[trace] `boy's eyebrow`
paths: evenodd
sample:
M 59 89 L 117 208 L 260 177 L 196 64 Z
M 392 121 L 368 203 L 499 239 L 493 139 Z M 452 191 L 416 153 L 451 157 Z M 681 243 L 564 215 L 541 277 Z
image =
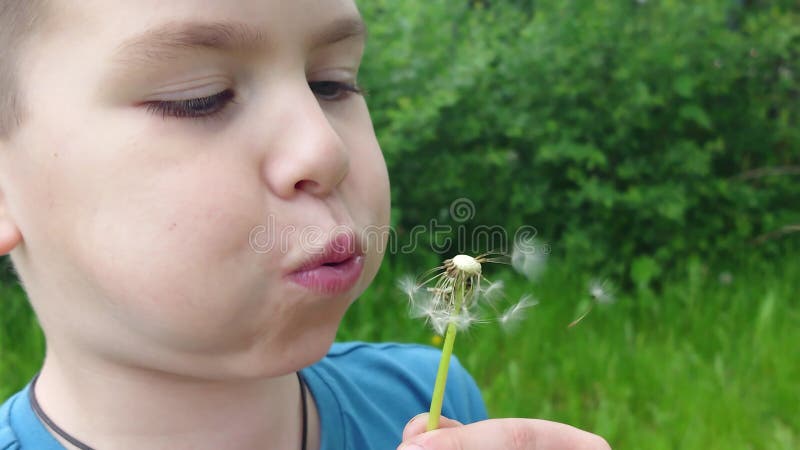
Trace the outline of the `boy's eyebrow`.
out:
M 146 30 L 142 33 L 124 41 L 114 53 L 114 60 L 118 62 L 161 60 L 173 59 L 177 54 L 188 50 L 201 49 L 224 50 L 263 48 L 269 41 L 261 31 L 245 23 L 239 22 L 172 22 Z M 311 37 L 310 46 L 316 46 L 333 43 L 352 38 L 366 38 L 366 27 L 360 15 L 338 19 Z

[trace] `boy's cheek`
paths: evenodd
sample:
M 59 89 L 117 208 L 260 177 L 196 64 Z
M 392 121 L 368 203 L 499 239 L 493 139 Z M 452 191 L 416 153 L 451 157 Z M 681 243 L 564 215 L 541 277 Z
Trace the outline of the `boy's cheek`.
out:
M 72 280 L 72 285 L 49 286 L 52 293 L 59 292 L 59 296 L 82 298 L 93 295 L 98 287 L 107 302 L 124 301 L 121 297 L 128 296 L 131 302 L 140 301 L 142 309 L 151 307 L 169 315 L 170 308 L 190 313 L 201 310 L 200 305 L 214 313 L 213 304 L 199 305 L 202 293 L 230 294 L 220 278 L 242 275 L 249 263 L 241 259 L 248 254 L 248 232 L 260 219 L 252 208 L 251 199 L 230 192 L 213 176 L 195 178 L 181 177 L 180 172 L 156 174 L 141 172 L 130 166 L 128 172 L 112 171 L 113 176 L 101 176 L 105 171 L 93 166 L 92 160 L 77 161 L 80 151 L 61 145 L 36 177 L 45 182 L 31 183 L 19 180 L 25 187 L 18 195 L 26 200 L 22 213 L 23 231 L 31 258 L 36 260 L 37 279 L 44 284 L 57 283 L 53 280 Z M 237 285 L 231 280 L 228 290 Z M 64 277 L 53 276 L 61 271 Z M 48 205 L 44 209 L 33 205 Z

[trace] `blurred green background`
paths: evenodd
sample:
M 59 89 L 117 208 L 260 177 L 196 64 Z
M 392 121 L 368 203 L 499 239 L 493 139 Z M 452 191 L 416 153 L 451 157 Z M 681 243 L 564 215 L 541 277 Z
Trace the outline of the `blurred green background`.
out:
M 407 318 L 405 298 L 395 284 L 402 275 L 420 273 L 453 253 L 492 250 L 470 240 L 445 246 L 429 233 L 414 234 L 415 229 L 435 224 L 471 232 L 482 226 L 499 226 L 510 234 L 524 226 L 536 228 L 536 238 L 549 253 L 545 272 L 534 282 L 500 268 L 487 268 L 487 277 L 505 281 L 509 298 L 532 292 L 540 302 L 514 334 L 489 325 L 477 326 L 457 339 L 455 352 L 482 387 L 491 415 L 536 417 L 566 422 L 599 433 L 619 449 L 800 449 L 800 309 L 800 5 L 794 1 L 521 1 L 365 0 L 358 3 L 369 26 L 369 41 L 361 78 L 393 181 L 393 247 L 375 283 L 350 310 L 338 338 L 439 343 L 421 322 Z M 40 363 L 44 342 L 23 294 L 7 268 L 0 283 L 0 399 L 26 383 Z M 589 306 L 587 284 L 599 276 L 615 285 L 615 303 L 597 308 L 574 329 L 565 326 Z M 456 199 L 469 199 L 469 221 L 452 215 L 449 208 Z M 398 249 L 416 243 L 413 254 Z

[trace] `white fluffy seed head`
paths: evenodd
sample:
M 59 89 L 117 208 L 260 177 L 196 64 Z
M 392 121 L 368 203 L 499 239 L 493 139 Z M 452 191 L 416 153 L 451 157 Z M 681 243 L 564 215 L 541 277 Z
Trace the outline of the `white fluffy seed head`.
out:
M 452 258 L 452 262 L 456 269 L 469 275 L 481 275 L 481 264 L 474 258 L 470 256 L 462 254 L 459 254 Z

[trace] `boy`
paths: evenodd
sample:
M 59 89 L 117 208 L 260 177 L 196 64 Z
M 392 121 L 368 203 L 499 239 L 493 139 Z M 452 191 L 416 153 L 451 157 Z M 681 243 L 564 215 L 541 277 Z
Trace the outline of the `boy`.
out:
M 117 0 L 3 0 L 0 9 L 2 107 L 0 125 L 0 254 L 9 252 L 47 338 L 47 354 L 39 375 L 0 409 L 0 449 L 383 449 L 395 447 L 437 449 L 513 449 L 608 448 L 602 439 L 562 425 L 518 419 L 488 420 L 472 379 L 455 364 L 444 413 L 471 426 L 445 419 L 442 430 L 424 434 L 422 417 L 412 421 L 401 436 L 404 421 L 426 408 L 439 355 L 420 346 L 346 344 L 330 347 L 342 314 L 374 277 L 385 248 L 362 238 L 369 227 L 388 225 L 389 187 L 385 166 L 356 79 L 364 44 L 364 27 L 353 0 Z M 261 252 L 278 235 L 281 242 Z

